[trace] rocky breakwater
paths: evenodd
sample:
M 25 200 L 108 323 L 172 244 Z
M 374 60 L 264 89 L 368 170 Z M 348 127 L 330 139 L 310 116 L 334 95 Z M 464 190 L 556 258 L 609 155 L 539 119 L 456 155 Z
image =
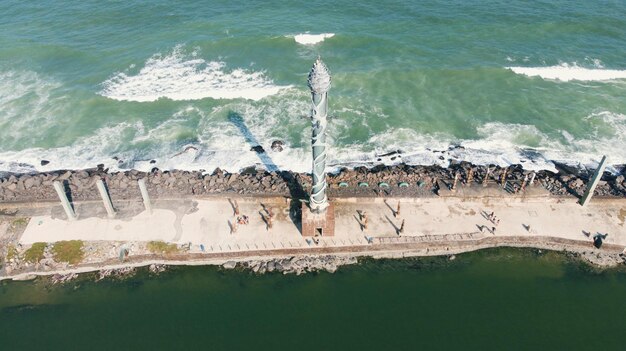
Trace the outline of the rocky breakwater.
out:
M 354 264 L 358 263 L 355 257 L 326 255 L 322 256 L 295 256 L 284 258 L 280 258 L 265 260 L 255 260 L 238 263 L 234 261 L 227 262 L 222 266 L 227 269 L 232 269 L 238 266 L 250 270 L 255 273 L 261 274 L 273 272 L 277 272 L 285 274 L 295 274 L 299 275 L 308 272 L 325 271 L 333 273 L 341 266 Z
M 53 187 L 53 182 L 58 181 L 63 184 L 72 201 L 91 200 L 99 200 L 100 196 L 95 183 L 100 179 L 103 180 L 113 200 L 120 199 L 125 200 L 142 198 L 137 181 L 144 178 L 151 197 L 158 198 L 179 197 L 184 195 L 197 196 L 220 194 L 267 195 L 290 196 L 294 187 L 310 186 L 311 178 L 304 174 L 293 174 L 286 172 L 265 172 L 249 171 L 241 173 L 227 173 L 217 168 L 211 175 L 201 171 L 163 171 L 155 169 L 151 172 L 143 172 L 132 170 L 123 172 L 109 173 L 101 168 L 76 171 L 59 171 L 31 174 L 9 174 L 0 180 L 0 202 L 53 201 L 57 201 L 58 197 Z
M 236 194 L 250 196 L 286 196 L 303 199 L 311 185 L 311 177 L 307 174 L 284 171 L 270 172 L 248 168 L 239 173 L 230 173 L 217 169 L 211 173 L 201 171 L 163 171 L 156 168 L 150 172 L 130 171 L 110 173 L 101 167 L 75 171 L 58 171 L 28 174 L 5 174 L 0 180 L 0 202 L 57 201 L 57 195 L 52 185 L 56 181 L 61 182 L 73 201 L 101 199 L 95 183 L 100 179 L 104 181 L 113 200 L 141 199 L 137 180 L 145 179 L 151 198 L 173 198 L 183 196 L 206 196 L 224 194 Z M 563 167 L 559 173 L 545 171 L 533 172 L 524 170 L 522 166 L 496 167 L 477 166 L 461 161 L 446 168 L 435 166 L 412 166 L 406 165 L 345 168 L 336 174 L 328 175 L 330 196 L 373 196 L 373 191 L 384 191 L 390 195 L 416 196 L 436 194 L 439 187 L 451 187 L 457 178 L 457 185 L 464 184 L 480 185 L 486 177 L 489 183 L 502 183 L 503 179 L 507 181 L 507 191 L 514 193 L 528 183 L 534 173 L 535 186 L 542 185 L 554 195 L 582 195 L 592 174 L 585 170 L 574 170 Z M 626 196 L 626 183 L 624 174 L 610 174 L 606 172 L 594 193 L 601 196 Z M 382 184 L 389 185 L 383 189 Z M 368 186 L 360 186 L 366 182 Z

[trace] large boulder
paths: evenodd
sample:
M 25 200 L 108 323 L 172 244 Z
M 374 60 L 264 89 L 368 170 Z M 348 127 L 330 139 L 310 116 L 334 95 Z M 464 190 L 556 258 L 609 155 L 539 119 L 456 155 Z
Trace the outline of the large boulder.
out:
M 283 151 L 284 143 L 284 142 L 280 140 L 276 140 L 272 142 L 271 147 L 272 151 L 276 152 L 280 152 Z

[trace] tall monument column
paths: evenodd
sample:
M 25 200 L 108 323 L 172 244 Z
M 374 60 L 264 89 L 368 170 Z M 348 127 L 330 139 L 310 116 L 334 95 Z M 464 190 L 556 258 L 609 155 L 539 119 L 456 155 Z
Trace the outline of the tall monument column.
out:
M 334 205 L 328 201 L 326 193 L 327 188 L 325 166 L 326 168 L 326 133 L 328 105 L 328 92 L 331 86 L 331 79 L 329 70 L 318 56 L 309 74 L 307 82 L 312 94 L 312 153 L 313 157 L 312 168 L 312 187 L 308 205 L 302 204 L 302 236 L 334 236 Z
M 309 205 L 312 211 L 319 213 L 325 211 L 328 206 L 328 202 L 326 194 L 326 174 L 325 170 L 326 162 L 326 147 L 325 143 L 326 135 L 328 103 L 328 92 L 331 86 L 331 79 L 330 74 L 327 68 L 318 56 L 308 76 L 308 85 L 311 90 L 312 98 L 312 152 L 313 156 L 312 173 L 313 182 Z

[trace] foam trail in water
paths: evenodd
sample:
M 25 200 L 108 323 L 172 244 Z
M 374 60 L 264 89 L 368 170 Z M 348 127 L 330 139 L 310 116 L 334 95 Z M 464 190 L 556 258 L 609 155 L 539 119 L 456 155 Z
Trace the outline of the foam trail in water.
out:
M 620 79 L 626 79 L 626 70 L 591 69 L 580 67 L 575 64 L 571 65 L 565 63 L 557 66 L 541 67 L 506 67 L 515 73 L 532 77 L 538 76 L 544 79 L 564 81 L 606 81 Z
M 227 71 L 225 62 L 212 61 L 208 62 L 203 59 L 193 57 L 196 53 L 189 59 L 183 54 L 181 46 L 177 46 L 172 53 L 165 55 L 157 54 L 147 60 L 143 68 L 135 75 L 122 72 L 115 75 L 103 83 L 102 96 L 118 100 L 139 101 L 154 101 L 160 98 L 168 98 L 174 100 L 194 100 L 206 98 L 223 99 L 231 99 L 240 98 L 258 100 L 277 93 L 289 86 L 277 86 L 261 72 L 253 72 L 242 69 Z
M 301 33 L 303 34 L 298 34 L 294 36 L 293 37 L 296 42 L 303 45 L 312 45 L 320 43 L 324 41 L 325 39 L 333 37 L 336 34 L 332 33 L 325 33 L 317 34 Z

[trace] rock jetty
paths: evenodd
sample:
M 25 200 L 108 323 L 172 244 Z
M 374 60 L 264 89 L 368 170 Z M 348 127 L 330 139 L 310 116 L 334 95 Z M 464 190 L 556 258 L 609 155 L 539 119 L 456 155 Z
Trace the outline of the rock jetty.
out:
M 269 172 L 248 168 L 239 173 L 230 173 L 217 169 L 211 173 L 200 171 L 182 171 L 178 170 L 164 171 L 155 168 L 150 172 L 130 171 L 110 173 L 100 165 L 96 168 L 73 171 L 67 170 L 27 174 L 3 174 L 0 179 L 0 202 L 54 201 L 59 200 L 52 185 L 54 181 L 61 181 L 73 200 L 100 200 L 96 184 L 97 180 L 103 179 L 113 199 L 128 200 L 142 198 L 136 180 L 145 179 L 151 197 L 158 199 L 186 196 L 238 195 L 255 196 L 288 196 L 294 198 L 303 198 L 311 185 L 311 175 L 285 171 Z M 437 166 L 411 166 L 407 165 L 346 168 L 335 174 L 328 175 L 329 196 L 373 196 L 372 187 L 387 183 L 395 195 L 418 196 L 435 196 L 438 188 L 452 186 L 455 176 L 460 185 L 469 182 L 477 185 L 483 183 L 488 167 L 461 162 L 445 168 Z M 546 171 L 531 172 L 523 169 L 520 164 L 507 167 L 489 167 L 488 181 L 492 183 L 501 183 L 506 180 L 506 186 L 510 193 L 516 193 L 534 173 L 534 182 L 543 186 L 554 195 L 582 195 L 592 174 L 585 170 L 572 170 L 564 167 L 557 173 Z M 626 184 L 624 171 L 620 174 L 605 173 L 595 191 L 596 196 L 626 196 Z

